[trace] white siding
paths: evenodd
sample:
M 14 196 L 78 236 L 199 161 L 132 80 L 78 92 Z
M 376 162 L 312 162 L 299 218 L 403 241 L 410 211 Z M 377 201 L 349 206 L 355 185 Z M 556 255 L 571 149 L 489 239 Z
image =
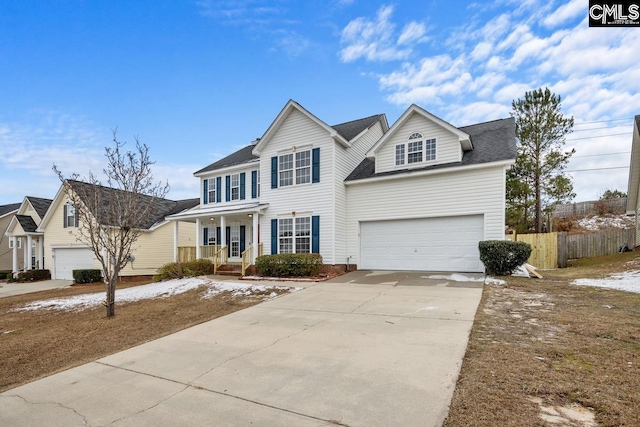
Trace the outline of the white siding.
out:
M 334 264 L 332 243 L 335 227 L 333 218 L 335 199 L 334 173 L 332 165 L 333 161 L 333 148 L 335 143 L 326 130 L 299 111 L 293 110 L 265 146 L 260 155 L 261 177 L 261 199 L 269 204 L 267 211 L 260 217 L 260 240 L 263 244 L 264 254 L 271 254 L 271 219 L 288 216 L 295 212 L 297 216 L 305 216 L 320 215 L 320 251 L 325 264 Z M 303 148 L 320 148 L 320 182 L 271 189 L 271 158 L 295 147 Z
M 242 167 L 240 166 L 233 167 L 221 170 L 212 171 L 205 176 L 200 178 L 200 207 L 202 208 L 222 206 L 230 206 L 258 201 L 259 197 L 253 200 L 251 191 L 252 187 L 252 171 L 259 171 L 259 165 L 255 163 L 250 163 Z M 239 174 L 241 173 L 245 173 L 245 199 L 234 200 L 227 202 L 226 199 L 226 175 L 232 175 Z M 221 203 L 212 203 L 209 199 L 207 204 L 204 204 L 204 179 L 215 179 L 219 177 L 221 178 Z
M 397 169 L 404 169 L 410 167 L 418 167 L 427 165 L 457 162 L 461 161 L 462 157 L 462 151 L 458 137 L 454 134 L 421 115 L 414 113 L 406 121 L 379 149 L 376 155 L 376 173 L 384 172 Z M 395 145 L 408 142 L 408 137 L 415 132 L 420 132 L 424 138 L 436 138 L 436 160 L 433 162 L 429 162 L 398 166 L 395 165 Z
M 353 263 L 357 264 L 360 251 L 359 244 L 359 226 L 360 221 L 439 217 L 484 214 L 484 239 L 504 239 L 504 205 L 505 189 L 504 184 L 505 166 L 496 166 L 485 168 L 417 176 L 366 183 L 352 184 L 347 187 L 347 227 L 348 255 L 352 257 Z
M 346 264 L 347 250 L 347 196 L 344 181 L 349 174 L 364 160 L 367 151 L 383 136 L 382 124 L 378 120 L 368 131 L 353 142 L 351 147 L 347 149 L 335 144 L 335 162 L 333 162 L 335 182 L 335 264 Z

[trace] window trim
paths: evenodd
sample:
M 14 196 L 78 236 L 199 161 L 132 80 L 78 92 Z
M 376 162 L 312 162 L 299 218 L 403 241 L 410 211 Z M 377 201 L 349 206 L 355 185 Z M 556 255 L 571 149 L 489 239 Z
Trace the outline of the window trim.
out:
M 291 150 L 291 151 L 279 153 L 277 156 L 278 174 L 278 187 L 286 187 L 310 184 L 313 183 L 313 147 L 306 147 Z M 282 158 L 291 156 L 291 168 L 283 168 Z M 283 179 L 283 175 L 289 173 L 292 175 Z M 298 166 L 300 161 L 304 161 L 304 166 Z M 304 179 L 304 182 L 299 182 L 300 178 Z M 304 155 L 306 155 L 304 159 L 300 159 Z
M 217 197 L 217 186 L 216 177 L 212 177 L 214 178 L 210 178 L 206 179 L 207 183 L 207 204 L 213 204 L 217 202 L 216 195 Z
M 237 174 L 231 174 L 230 177 L 230 201 L 232 201 L 241 200 L 240 195 L 240 173 L 235 173 Z M 238 197 L 234 197 L 234 190 L 237 190 L 236 195 Z M 234 185 L 234 177 L 237 181 L 237 185 Z
M 313 220 L 311 215 L 306 215 L 302 216 L 290 216 L 277 218 L 277 230 L 278 254 L 290 253 L 294 254 L 299 253 L 312 253 L 313 248 L 312 243 L 312 237 L 313 229 L 312 222 Z M 284 225 L 285 221 L 291 223 L 291 229 L 286 229 L 287 235 L 283 235 Z M 308 250 L 302 251 L 299 249 L 302 247 L 299 243 L 300 239 L 307 242 L 305 246 Z M 283 251 L 283 243 L 288 243 L 288 245 L 291 249 L 291 251 Z M 307 227 L 301 227 L 305 224 L 301 224 L 304 219 Z M 307 234 L 299 234 L 301 229 Z
M 66 206 L 65 210 L 64 210 L 66 214 L 65 219 L 65 228 L 73 228 L 77 227 L 77 211 L 74 205 L 70 203 L 67 203 Z M 73 219 L 70 223 L 70 218 L 74 218 Z M 72 215 L 69 213 L 72 212 Z
M 433 163 L 437 161 L 437 137 L 424 137 L 424 134 L 420 132 L 414 132 L 409 136 L 405 142 L 395 144 L 394 149 L 394 167 L 403 166 L 413 166 Z M 420 150 L 410 150 L 410 144 L 420 144 Z M 410 161 L 411 155 L 415 156 L 417 154 L 419 154 L 420 160 L 416 160 Z M 432 153 L 432 158 L 428 155 Z

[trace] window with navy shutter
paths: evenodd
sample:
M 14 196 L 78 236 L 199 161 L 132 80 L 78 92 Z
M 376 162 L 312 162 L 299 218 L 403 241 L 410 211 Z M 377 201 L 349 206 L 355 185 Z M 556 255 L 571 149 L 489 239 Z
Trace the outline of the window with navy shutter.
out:
M 240 200 L 245 200 L 246 190 L 246 175 L 243 171 L 243 173 L 240 173 L 240 187 L 239 196 Z
M 319 216 L 312 216 L 311 233 L 311 253 L 320 253 L 319 247 L 320 233 L 320 223 Z
M 204 227 L 203 230 L 203 245 L 208 245 L 209 243 L 209 229 L 208 227 Z
M 278 156 L 275 156 L 271 158 L 271 188 L 276 189 L 274 188 L 278 188 Z
M 222 179 L 221 177 L 217 177 L 216 180 L 216 199 L 217 203 L 220 203 L 221 201 L 221 193 L 222 185 L 221 183 Z
M 240 254 L 241 254 L 245 251 L 246 247 L 246 236 L 245 238 L 246 227 L 243 225 L 241 225 L 240 228 Z
M 229 175 L 228 174 L 225 178 L 225 190 L 226 194 L 225 201 L 229 202 L 231 198 L 231 176 Z
M 276 254 L 278 253 L 277 248 L 278 250 L 278 220 L 276 219 L 272 219 L 271 222 L 271 254 Z
M 320 182 L 320 148 L 314 148 L 312 151 L 312 183 L 316 183 Z
M 258 171 L 252 171 L 251 174 L 251 198 L 253 199 L 257 198 L 257 179 Z
M 203 182 L 203 204 L 208 204 L 208 179 L 204 179 Z

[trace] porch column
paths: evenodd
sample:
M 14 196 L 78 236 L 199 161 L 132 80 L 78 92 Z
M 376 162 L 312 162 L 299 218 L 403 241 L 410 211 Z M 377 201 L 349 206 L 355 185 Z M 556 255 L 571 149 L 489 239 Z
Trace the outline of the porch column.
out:
M 44 269 L 45 268 L 44 259 L 44 237 L 42 234 L 38 239 L 38 260 L 40 265 L 40 269 Z
M 202 234 L 201 225 L 201 220 L 200 218 L 196 218 L 196 259 L 200 259 L 201 255 L 201 238 Z
M 222 215 L 220 218 L 220 224 L 221 230 L 220 234 L 221 240 L 220 246 L 224 246 L 228 244 L 228 242 L 226 242 L 226 220 L 225 216 Z
M 178 221 L 174 221 L 173 239 L 174 243 L 173 254 L 173 261 L 176 262 L 178 261 L 178 251 L 179 231 L 179 223 Z
M 31 235 L 27 235 L 27 242 L 26 255 L 25 270 L 29 270 L 33 268 L 32 261 L 32 237 Z
M 253 241 L 252 264 L 255 264 L 258 254 L 259 232 L 258 234 L 259 224 L 259 213 L 255 212 L 253 215 L 252 231 L 253 237 L 252 236 Z
M 12 262 L 13 260 L 12 267 L 12 272 L 17 274 L 18 270 L 18 253 L 17 242 L 17 238 L 14 237 L 13 255 Z
M 21 236 L 22 242 L 23 260 L 23 271 L 27 270 L 28 263 L 27 260 L 27 250 L 25 246 L 26 242 L 27 243 L 26 241 L 27 240 L 22 237 Z

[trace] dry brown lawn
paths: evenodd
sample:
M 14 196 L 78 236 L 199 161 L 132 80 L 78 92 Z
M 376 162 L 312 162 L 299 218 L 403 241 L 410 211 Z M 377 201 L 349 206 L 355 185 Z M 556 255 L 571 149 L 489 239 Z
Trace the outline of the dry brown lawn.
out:
M 209 299 L 200 299 L 202 290 L 195 290 L 164 299 L 156 299 L 124 304 L 116 304 L 116 316 L 107 320 L 105 316 L 105 307 L 101 307 L 77 312 L 46 310 L 14 312 L 10 310 L 33 301 L 104 291 L 103 284 L 92 284 L 10 297 L 0 298 L 0 392 L 71 367 L 86 363 L 102 357 L 259 303 L 263 299 L 259 297 L 231 297 L 228 292 Z M 145 281 L 119 284 L 118 289 L 149 283 Z
M 571 285 L 573 278 L 601 278 L 615 272 L 640 269 L 640 253 L 626 253 L 575 262 L 570 268 L 543 273 L 544 280 L 506 277 L 507 286 L 485 286 L 452 402 L 446 426 L 640 426 L 640 295 L 621 291 Z

